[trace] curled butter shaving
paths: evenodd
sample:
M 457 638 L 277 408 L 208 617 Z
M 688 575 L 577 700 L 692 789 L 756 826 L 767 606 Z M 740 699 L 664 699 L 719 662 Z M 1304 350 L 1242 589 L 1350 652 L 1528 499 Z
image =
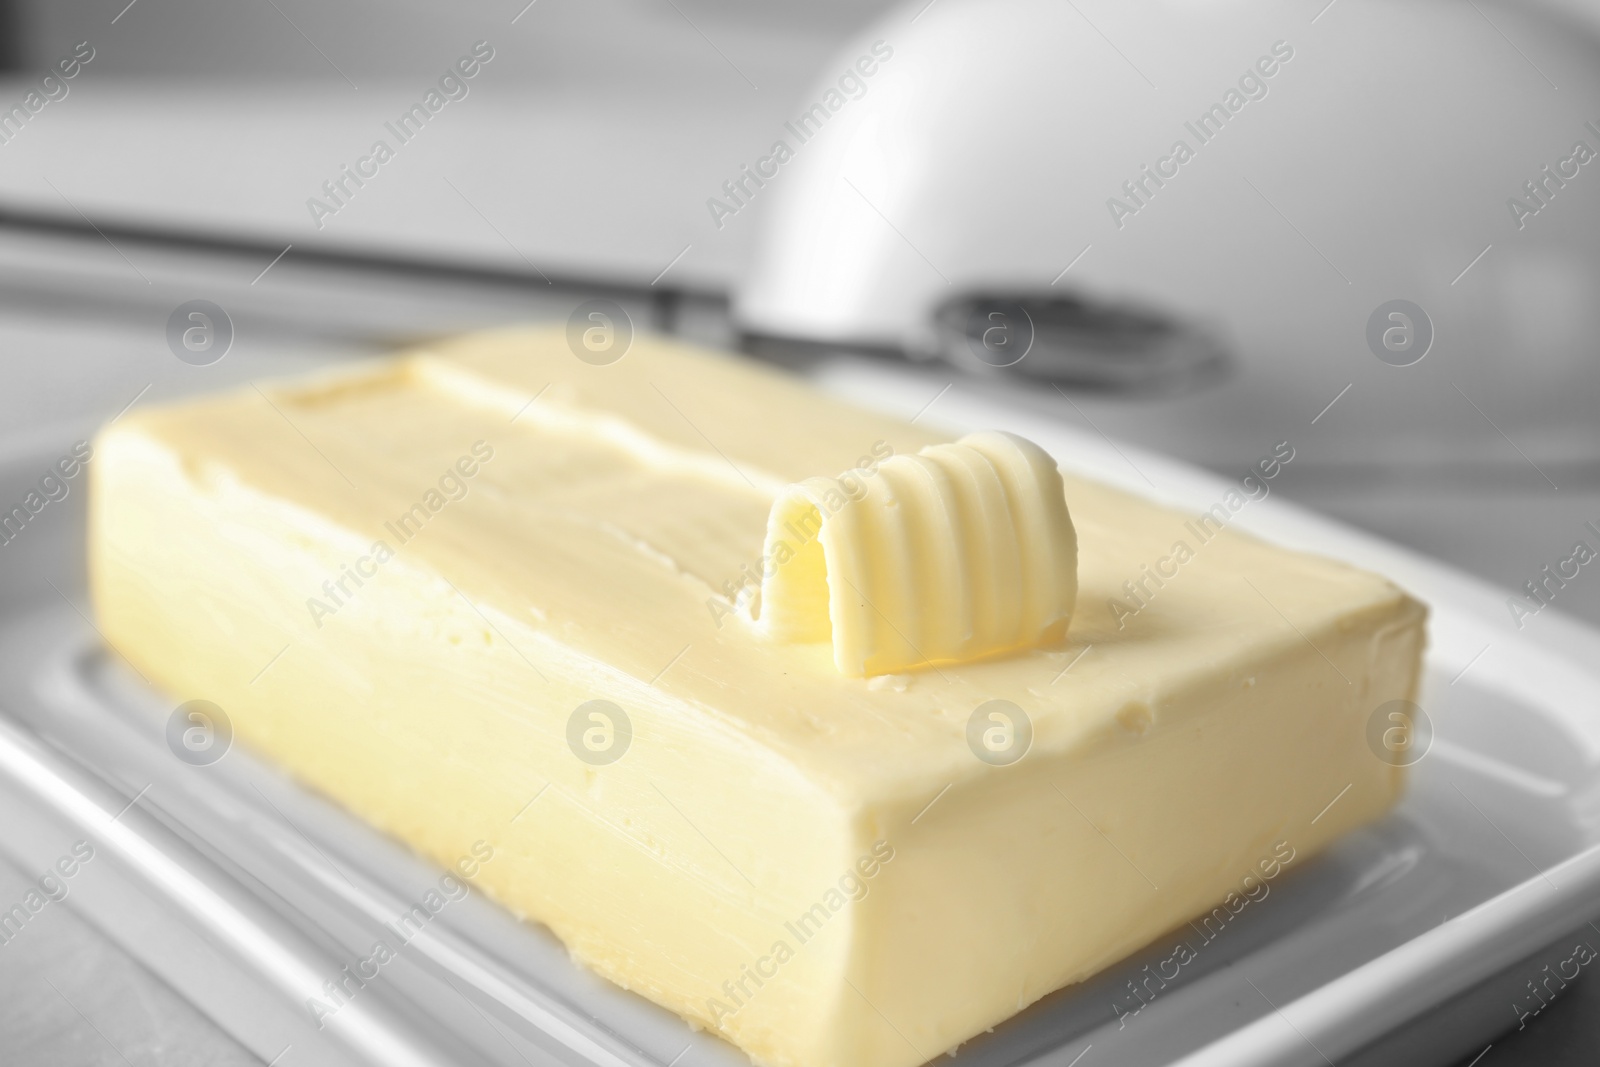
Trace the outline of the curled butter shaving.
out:
M 817 477 L 784 487 L 770 512 L 764 558 L 773 561 L 749 610 L 751 621 L 770 638 L 793 642 L 832 642 L 835 665 L 845 676 L 873 676 L 923 666 L 962 662 L 1060 641 L 1064 637 L 1076 597 L 1076 538 L 1056 463 L 1039 446 L 1014 435 L 996 431 L 971 434 L 954 443 L 928 447 L 915 455 L 890 457 L 870 475 L 852 471 L 835 478 Z

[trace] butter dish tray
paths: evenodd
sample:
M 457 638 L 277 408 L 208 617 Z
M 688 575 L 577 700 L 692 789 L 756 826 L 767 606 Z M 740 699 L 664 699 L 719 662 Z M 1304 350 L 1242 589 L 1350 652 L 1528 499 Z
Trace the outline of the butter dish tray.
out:
M 77 865 L 65 906 L 76 911 L 265 1064 L 592 1064 L 607 1067 L 732 1067 L 749 1061 L 729 1045 L 575 965 L 555 939 L 472 891 L 469 878 L 433 867 L 238 746 L 199 760 L 170 734 L 173 704 L 103 647 L 88 613 L 80 564 L 40 539 L 81 545 L 83 492 L 62 500 L 50 524 L 5 547 L 0 643 L 0 851 L 26 872 L 47 871 L 87 840 L 95 858 Z M 1519 631 L 1494 588 L 1308 512 L 1269 494 L 1238 509 L 1231 523 L 1274 542 L 1346 560 L 1386 575 L 1431 606 L 1430 640 L 1409 792 L 1396 813 L 1313 859 L 1287 863 L 1221 921 L 1179 929 L 1086 983 L 1053 994 L 951 1056 L 962 1067 L 1082 1067 L 1118 1063 L 1209 1065 L 1448 1063 L 1470 1056 L 1538 1011 L 1581 958 L 1579 943 L 1600 944 L 1600 779 L 1600 633 L 1546 610 Z M 996 426 L 1038 441 L 1067 469 L 1198 513 L 1214 506 L 1234 483 L 1206 472 L 944 384 L 915 368 L 840 359 L 813 373 L 821 387 L 866 405 L 937 421 L 956 433 Z M 0 458 L 0 486 L 7 500 L 53 461 L 60 442 L 46 435 Z M 1383 720 L 1374 725 L 1374 759 L 1385 759 Z

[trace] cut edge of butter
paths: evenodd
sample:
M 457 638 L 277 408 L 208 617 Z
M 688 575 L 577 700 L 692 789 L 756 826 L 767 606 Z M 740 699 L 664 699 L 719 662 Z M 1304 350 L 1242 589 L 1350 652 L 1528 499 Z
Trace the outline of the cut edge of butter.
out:
M 746 607 L 746 618 L 770 639 L 798 643 L 832 642 L 835 665 L 842 675 L 861 677 L 974 660 L 1063 641 L 1077 594 L 1077 543 L 1057 464 L 1041 447 L 1013 434 L 988 430 L 831 477 L 815 477 L 783 488 L 772 507 L 765 536 L 763 582 Z

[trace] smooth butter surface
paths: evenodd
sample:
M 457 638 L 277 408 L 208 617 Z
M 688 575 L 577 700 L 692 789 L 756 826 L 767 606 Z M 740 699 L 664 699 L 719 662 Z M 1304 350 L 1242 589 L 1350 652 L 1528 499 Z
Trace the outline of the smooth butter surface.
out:
M 1224 532 L 1207 540 L 1143 611 L 1119 630 L 1107 603 L 1189 532 L 1184 517 L 1070 476 L 1064 488 L 1080 540 L 1078 606 L 1065 642 L 1001 658 L 868 680 L 840 675 L 828 644 L 785 644 L 762 636 L 729 611 L 742 586 L 759 581 L 768 513 L 783 485 L 940 443 L 933 432 L 848 407 L 763 367 L 640 338 L 622 362 L 600 368 L 577 361 L 555 329 L 475 336 L 326 382 L 270 386 L 170 409 L 131 412 L 101 436 L 93 498 L 90 577 L 109 641 L 175 697 L 221 703 L 240 736 L 379 825 L 448 865 L 485 839 L 497 850 L 477 884 L 520 913 L 545 922 L 597 971 L 721 1032 L 765 1064 L 895 1067 L 924 1061 L 1213 906 L 1284 841 L 1302 858 L 1393 804 L 1402 778 L 1366 746 L 1366 721 L 1381 702 L 1413 696 L 1423 640 L 1423 609 L 1378 577 Z M 983 761 L 968 738 L 973 710 L 994 699 L 1014 702 L 1032 726 L 1026 757 L 1005 767 Z M 619 759 L 602 763 L 570 729 L 576 708 L 599 699 L 625 710 L 632 737 Z

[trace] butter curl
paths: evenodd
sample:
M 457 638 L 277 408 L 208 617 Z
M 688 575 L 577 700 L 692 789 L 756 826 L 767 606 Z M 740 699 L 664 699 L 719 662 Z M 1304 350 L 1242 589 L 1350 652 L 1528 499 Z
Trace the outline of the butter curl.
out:
M 956 443 L 931 446 L 914 455 L 889 457 L 874 470 L 851 470 L 835 478 L 815 477 L 783 488 L 769 515 L 764 557 L 768 561 L 759 595 L 749 605 L 751 621 L 771 639 L 792 642 L 832 642 L 835 666 L 845 676 L 867 676 L 972 660 L 1062 641 L 1065 635 L 1077 593 L 1077 544 L 1056 462 L 1039 446 L 1009 433 L 994 431 L 970 434 Z

